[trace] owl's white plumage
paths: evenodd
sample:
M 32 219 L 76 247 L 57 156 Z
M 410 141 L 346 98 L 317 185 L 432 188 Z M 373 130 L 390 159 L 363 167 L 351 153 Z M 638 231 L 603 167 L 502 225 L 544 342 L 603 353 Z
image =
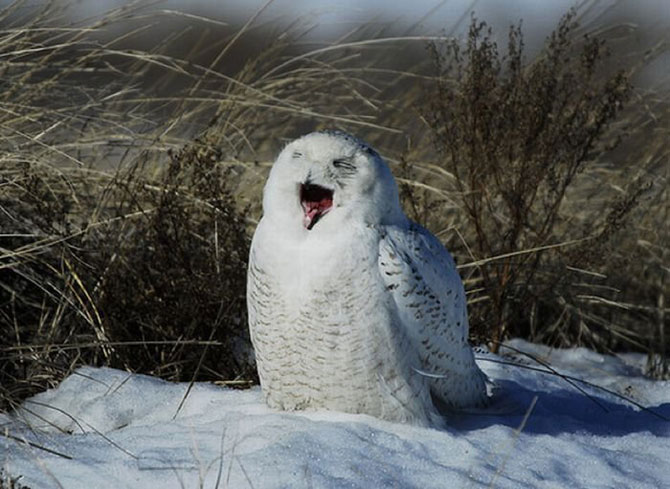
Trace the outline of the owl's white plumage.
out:
M 444 409 L 483 405 L 487 397 L 485 378 L 477 366 L 467 341 L 468 327 L 464 288 L 451 256 L 435 237 L 405 216 L 399 202 L 397 187 L 388 166 L 374 150 L 360 140 L 340 132 L 318 132 L 306 135 L 286 146 L 273 165 L 264 192 L 262 218 L 254 234 L 250 255 L 247 294 L 250 330 L 263 392 L 269 406 L 285 410 L 321 408 L 373 415 L 385 419 L 428 425 L 437 423 Z

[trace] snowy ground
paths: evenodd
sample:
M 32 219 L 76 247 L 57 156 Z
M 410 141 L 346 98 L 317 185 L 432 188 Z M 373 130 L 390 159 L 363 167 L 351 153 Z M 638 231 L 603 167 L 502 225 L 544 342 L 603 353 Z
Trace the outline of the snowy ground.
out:
M 0 415 L 0 471 L 32 489 L 55 488 L 255 488 L 561 488 L 670 488 L 670 422 L 644 411 L 612 395 L 586 387 L 589 398 L 561 378 L 496 362 L 502 358 L 482 353 L 480 364 L 499 389 L 492 407 L 479 413 L 450 415 L 448 430 L 440 431 L 385 422 L 367 416 L 325 412 L 301 414 L 273 412 L 264 406 L 259 388 L 239 392 L 207 384 L 194 385 L 180 411 L 176 414 L 188 386 L 109 369 L 82 368 L 55 389 L 26 400 L 22 411 L 13 416 Z M 554 368 L 623 394 L 665 417 L 670 419 L 670 382 L 653 382 L 640 376 L 642 356 L 605 357 L 583 349 L 555 351 L 515 340 L 511 345 L 547 359 Z

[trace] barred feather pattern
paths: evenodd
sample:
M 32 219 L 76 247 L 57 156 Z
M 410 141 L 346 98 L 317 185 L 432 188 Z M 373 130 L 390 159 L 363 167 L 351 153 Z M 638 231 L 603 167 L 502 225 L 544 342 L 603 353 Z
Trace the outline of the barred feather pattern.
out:
M 248 288 L 249 318 L 259 375 L 267 403 L 270 407 L 286 410 L 309 409 L 328 409 L 354 413 L 363 413 L 385 419 L 429 425 L 436 414 L 431 405 L 427 378 L 413 368 L 420 366 L 418 355 L 393 306 L 391 297 L 386 293 L 377 268 L 376 255 L 359 260 L 351 260 L 352 253 L 342 257 L 333 269 L 311 280 L 309 266 L 296 266 L 289 284 L 277 279 L 280 269 L 270 256 L 263 256 L 254 242 L 250 258 Z M 305 299 L 296 303 L 294 295 Z

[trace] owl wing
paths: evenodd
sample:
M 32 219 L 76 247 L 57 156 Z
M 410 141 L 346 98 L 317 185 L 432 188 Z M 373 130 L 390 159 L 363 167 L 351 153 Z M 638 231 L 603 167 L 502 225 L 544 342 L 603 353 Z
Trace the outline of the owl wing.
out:
M 485 376 L 476 365 L 472 351 L 467 341 L 468 325 L 465 291 L 453 259 L 437 238 L 416 223 L 410 223 L 409 227 L 385 226 L 381 236 L 378 263 L 380 272 L 386 287 L 396 306 L 398 315 L 421 358 L 421 373 L 430 378 L 431 393 L 436 403 L 455 408 L 483 405 L 487 399 Z

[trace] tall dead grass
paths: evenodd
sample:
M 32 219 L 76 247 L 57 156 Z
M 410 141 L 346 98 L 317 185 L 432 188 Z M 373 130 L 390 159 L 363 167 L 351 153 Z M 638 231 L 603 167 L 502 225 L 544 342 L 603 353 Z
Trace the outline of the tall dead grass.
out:
M 436 166 L 429 170 L 441 193 L 425 191 L 423 201 L 410 191 L 406 194 L 417 218 L 438 220 L 431 227 L 444 228 L 441 212 L 455 216 L 450 226 L 455 230 L 451 248 L 467 260 L 462 266 L 470 284 L 470 311 L 473 334 L 494 347 L 510 335 L 559 346 L 586 345 L 600 350 L 641 349 L 651 352 L 650 374 L 667 376 L 667 366 L 659 359 L 665 356 L 667 272 L 662 270 L 667 259 L 668 223 L 667 219 L 668 145 L 668 99 L 651 111 L 639 106 L 640 93 L 635 93 L 630 81 L 639 65 L 614 70 L 607 43 L 603 38 L 577 35 L 576 11 L 572 11 L 563 18 L 536 58 L 526 59 L 521 28 L 510 28 L 507 49 L 501 53 L 486 24 L 473 20 L 464 46 L 454 40 L 431 45 L 437 71 L 436 84 L 425 113 L 439 154 Z M 649 244 L 638 238 L 646 219 L 656 220 L 654 266 L 649 262 Z M 654 117 L 664 121 L 653 135 L 643 128 Z M 419 166 L 410 161 L 402 169 L 418 174 Z M 642 286 L 644 273 L 656 277 Z M 430 177 L 425 168 L 419 179 Z
M 56 383 L 80 364 L 108 365 L 156 375 L 173 380 L 217 380 L 239 384 L 255 380 L 246 327 L 245 282 L 249 235 L 259 211 L 259 193 L 269 162 L 266 155 L 275 152 L 282 139 L 296 136 L 317 124 L 358 126 L 395 134 L 399 132 L 377 123 L 375 89 L 362 75 L 342 70 L 349 58 L 334 55 L 333 60 L 295 55 L 294 41 L 288 32 L 276 32 L 276 39 L 241 63 L 231 53 L 250 31 L 253 21 L 236 31 L 208 19 L 167 12 L 152 13 L 140 5 L 122 8 L 74 26 L 66 23 L 67 14 L 55 6 L 31 7 L 16 1 L 0 15 L 4 89 L 1 95 L 0 236 L 0 397 L 3 408 Z M 160 15 L 179 19 L 180 29 L 142 50 L 128 48 L 162 25 Z M 173 55 L 186 39 L 195 46 L 182 57 Z
M 56 383 L 80 364 L 109 365 L 178 380 L 254 381 L 246 330 L 244 291 L 249 234 L 260 213 L 260 191 L 271 159 L 283 141 L 317 128 L 338 127 L 366 137 L 388 158 L 402 183 L 408 211 L 429 225 L 459 257 L 469 291 L 474 329 L 484 338 L 518 334 L 556 344 L 587 344 L 603 348 L 654 346 L 653 371 L 663 374 L 666 356 L 668 246 L 667 137 L 668 103 L 665 94 L 632 92 L 629 108 L 611 122 L 632 143 L 615 153 L 602 150 L 566 190 L 559 212 L 542 239 L 508 239 L 506 249 L 478 247 L 464 200 L 474 195 L 458 185 L 448 159 L 431 144 L 430 129 L 441 130 L 425 116 L 430 106 L 440 102 L 423 38 L 394 38 L 383 33 L 355 32 L 335 45 L 298 48 L 300 26 L 252 41 L 256 17 L 237 30 L 215 20 L 133 5 L 72 24 L 62 6 L 30 7 L 17 1 L 0 12 L 0 85 L 0 397 L 3 408 Z M 568 257 L 575 247 L 556 248 L 561 259 L 545 265 L 549 245 L 565 243 L 576 229 L 593 229 L 592 216 L 618 205 L 611 195 L 625 196 L 633 162 L 635 171 L 646 171 L 656 183 L 627 214 L 626 227 L 607 240 L 607 264 L 585 268 Z M 511 280 L 502 293 L 493 281 L 483 280 L 485 267 L 523 267 L 533 261 L 544 284 L 558 283 L 571 294 L 546 294 L 531 286 L 533 301 L 520 301 Z M 506 316 L 503 329 L 485 313 L 502 296 L 520 314 Z M 246 40 L 244 61 L 234 54 Z M 608 199 L 593 191 L 605 188 Z

